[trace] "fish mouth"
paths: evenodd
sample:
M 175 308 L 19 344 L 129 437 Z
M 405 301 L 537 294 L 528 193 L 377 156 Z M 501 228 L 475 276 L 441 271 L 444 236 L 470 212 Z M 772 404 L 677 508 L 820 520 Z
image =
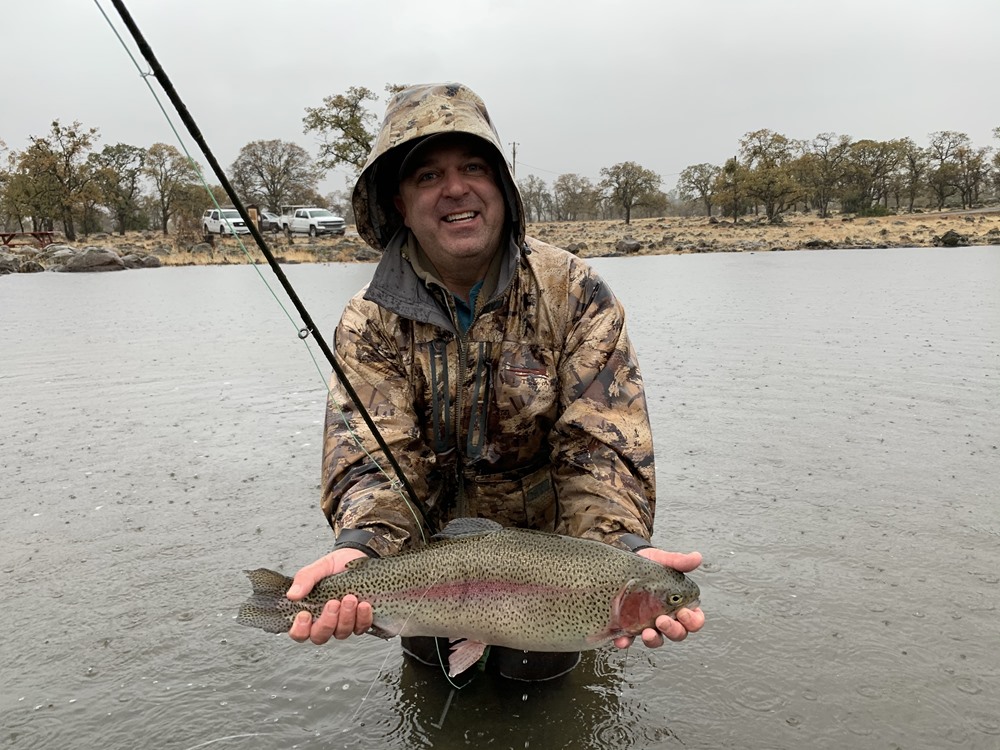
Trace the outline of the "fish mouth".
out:
M 450 214 L 443 217 L 443 221 L 450 224 L 453 223 L 468 221 L 478 217 L 478 212 L 474 211 L 464 211 Z
M 664 615 L 672 619 L 676 620 L 676 613 L 682 609 L 692 610 L 700 607 L 700 598 L 696 598 L 682 604 L 669 612 L 665 612 Z

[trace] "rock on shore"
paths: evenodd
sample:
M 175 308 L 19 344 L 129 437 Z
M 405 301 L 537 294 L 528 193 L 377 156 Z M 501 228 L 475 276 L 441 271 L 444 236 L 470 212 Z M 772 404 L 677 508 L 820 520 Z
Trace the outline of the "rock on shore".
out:
M 29 246 L 21 246 L 10 248 L 0 254 L 0 274 L 19 273 L 32 273 L 44 271 L 73 272 L 96 272 L 125 270 L 132 268 L 154 268 L 163 265 L 159 255 L 130 249 L 123 255 L 121 251 L 110 247 L 88 246 L 79 249 L 63 244 L 52 244 L 43 249 Z

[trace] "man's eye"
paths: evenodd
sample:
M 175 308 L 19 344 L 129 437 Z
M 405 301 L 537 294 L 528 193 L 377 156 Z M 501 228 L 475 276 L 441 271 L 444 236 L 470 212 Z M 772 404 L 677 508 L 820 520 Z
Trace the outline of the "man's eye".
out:
M 433 179 L 437 174 L 429 170 L 424 172 L 421 172 L 416 175 L 416 182 L 427 182 Z

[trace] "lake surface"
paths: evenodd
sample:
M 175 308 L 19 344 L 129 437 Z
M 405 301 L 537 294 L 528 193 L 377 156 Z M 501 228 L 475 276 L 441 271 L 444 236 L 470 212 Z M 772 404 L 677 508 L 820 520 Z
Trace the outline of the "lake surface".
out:
M 455 693 L 438 671 L 403 663 L 397 643 L 367 637 L 317 648 L 236 625 L 232 617 L 249 590 L 241 570 L 265 565 L 291 572 L 327 551 L 332 539 L 317 505 L 325 373 L 261 279 L 283 296 L 267 268 L 191 267 L 92 275 L 44 274 L 0 277 L 0 579 L 4 598 L 0 618 L 0 746 L 14 748 L 429 748 L 998 748 L 1000 740 L 1000 247 L 666 256 L 593 261 L 625 304 L 647 385 L 658 455 L 657 544 L 669 549 L 703 551 L 706 564 L 694 573 L 709 622 L 683 644 L 590 652 L 580 668 L 554 684 L 527 685 L 481 676 Z M 327 339 L 345 302 L 371 276 L 371 265 L 284 267 Z

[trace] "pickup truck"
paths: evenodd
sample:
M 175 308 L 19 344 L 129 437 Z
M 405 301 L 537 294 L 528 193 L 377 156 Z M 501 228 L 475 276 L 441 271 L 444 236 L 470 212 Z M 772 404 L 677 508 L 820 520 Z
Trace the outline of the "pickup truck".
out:
M 248 234 L 250 231 L 236 209 L 207 209 L 203 215 L 203 227 L 205 235 L 214 234 Z
M 313 206 L 283 206 L 280 220 L 282 228 L 287 234 L 306 233 L 313 237 L 324 234 L 331 234 L 341 236 L 346 233 L 346 224 L 345 220 L 326 209 Z

